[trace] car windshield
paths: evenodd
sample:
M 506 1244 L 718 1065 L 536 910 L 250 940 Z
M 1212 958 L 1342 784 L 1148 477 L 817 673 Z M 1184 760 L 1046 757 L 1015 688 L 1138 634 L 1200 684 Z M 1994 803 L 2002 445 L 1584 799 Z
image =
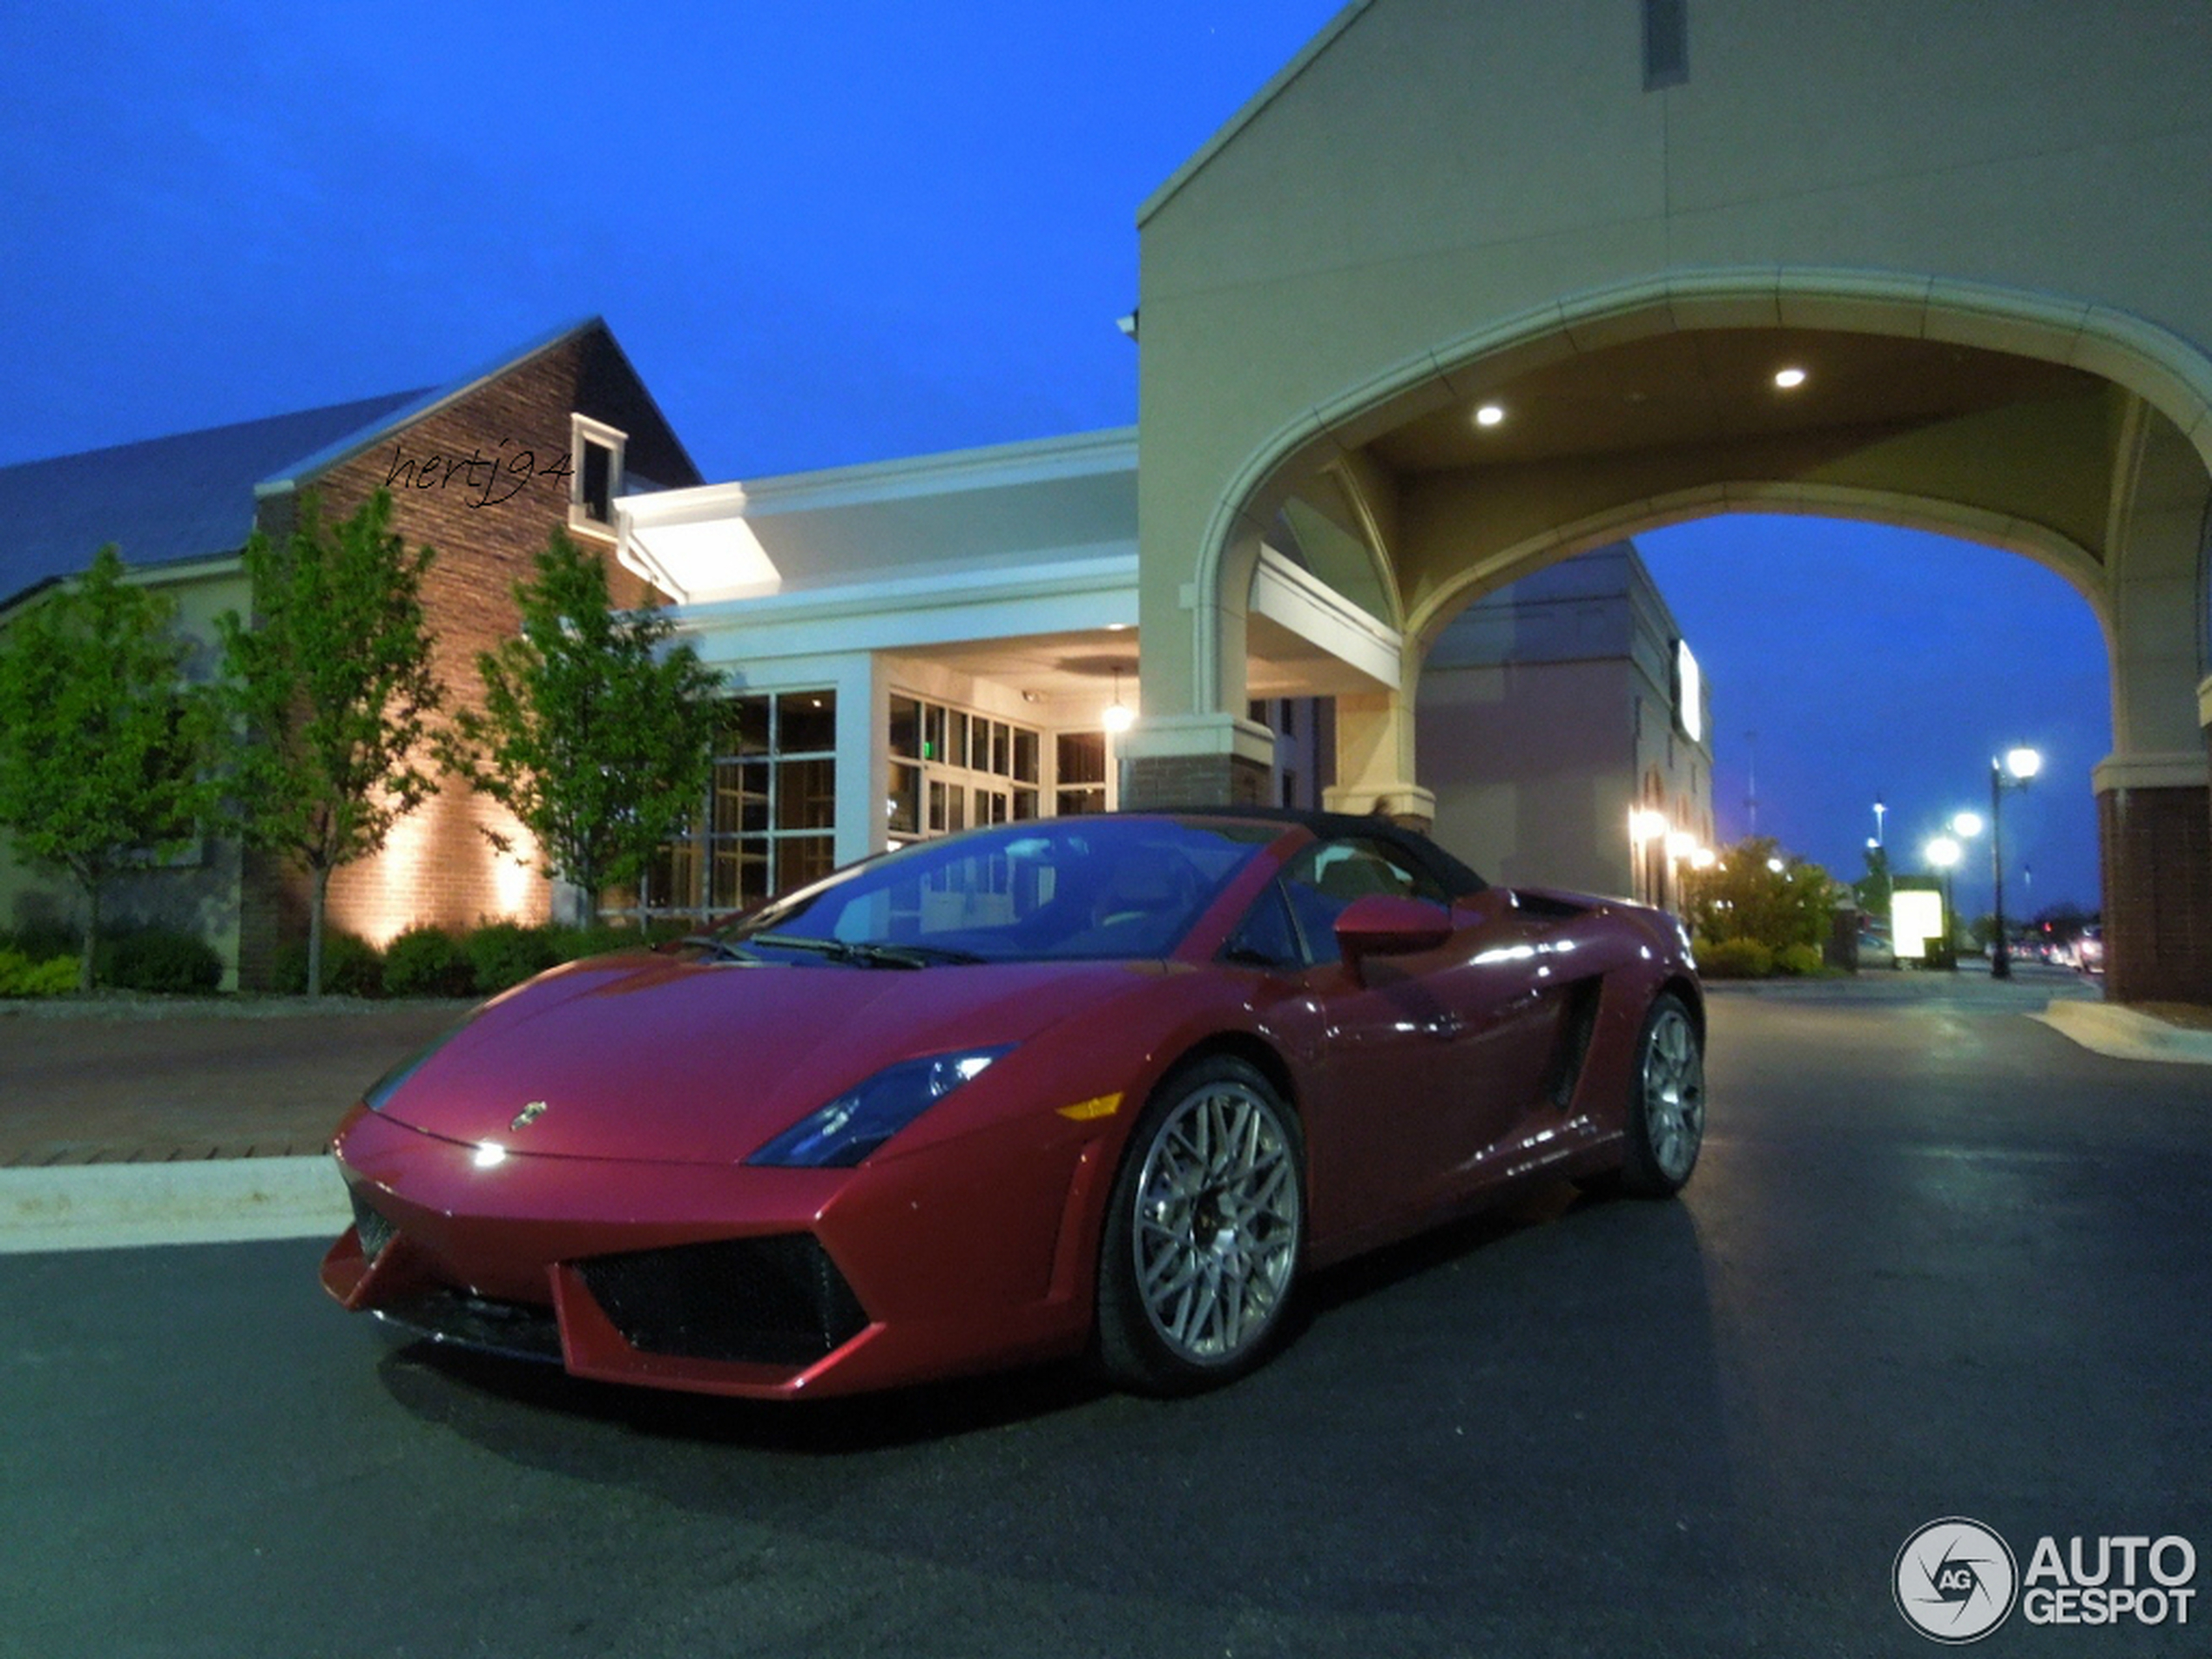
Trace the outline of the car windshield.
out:
M 1154 958 L 1172 953 L 1222 887 L 1281 829 L 1264 824 L 1197 823 L 1138 817 L 1093 816 L 1029 821 L 923 843 L 853 867 L 761 908 L 713 937 L 728 954 L 772 960 L 836 961 L 861 966 L 919 967 L 958 962 Z

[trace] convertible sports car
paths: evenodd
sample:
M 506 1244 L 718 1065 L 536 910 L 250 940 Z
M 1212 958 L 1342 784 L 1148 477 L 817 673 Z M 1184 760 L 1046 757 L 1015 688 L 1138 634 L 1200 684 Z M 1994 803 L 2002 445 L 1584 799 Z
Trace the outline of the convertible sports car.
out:
M 1430 842 L 1376 819 L 1224 812 L 1077 817 L 1001 825 L 866 860 L 681 946 L 570 964 L 498 998 L 366 1092 L 333 1143 L 357 1217 L 325 1258 L 322 1283 L 341 1302 L 447 1341 L 557 1361 L 580 1376 L 738 1396 L 828 1396 L 1087 1351 L 1120 1386 L 1167 1394 L 1228 1380 L 1266 1357 L 1301 1273 L 1433 1225 L 1532 1178 L 1575 1177 L 1667 1196 L 1691 1175 L 1703 1135 L 1703 1000 L 1684 934 L 1671 916 L 1622 901 L 1491 887 Z

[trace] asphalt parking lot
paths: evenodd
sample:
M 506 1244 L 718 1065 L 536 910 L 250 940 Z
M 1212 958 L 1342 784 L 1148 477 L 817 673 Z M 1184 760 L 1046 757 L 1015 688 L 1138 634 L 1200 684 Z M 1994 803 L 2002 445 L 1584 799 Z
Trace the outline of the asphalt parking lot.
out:
M 1652 1205 L 1538 1189 L 1507 1211 L 1316 1279 L 1298 1338 L 1270 1368 L 1225 1393 L 1170 1405 L 1103 1394 L 1064 1368 L 792 1410 L 631 1393 L 394 1342 L 322 1300 L 314 1240 L 0 1257 L 0 1410 L 18 1431 L 0 1440 L 0 1652 L 51 1655 L 1116 1654 L 1877 1655 L 1932 1651 L 1892 1605 L 1890 1569 L 1908 1534 L 1939 1516 L 1973 1515 L 2005 1534 L 2026 1567 L 2040 1535 L 2182 1535 L 2212 1562 L 2212 1460 L 2203 1432 L 2212 1274 L 2201 1197 L 2212 1174 L 2212 1069 L 2107 1060 L 2022 1015 L 2035 1002 L 1980 981 L 1939 994 L 1878 987 L 1715 995 L 1712 1137 L 1684 1202 Z M 2017 1613 L 1979 1653 L 2204 1653 L 2196 1626 L 2039 1627 Z

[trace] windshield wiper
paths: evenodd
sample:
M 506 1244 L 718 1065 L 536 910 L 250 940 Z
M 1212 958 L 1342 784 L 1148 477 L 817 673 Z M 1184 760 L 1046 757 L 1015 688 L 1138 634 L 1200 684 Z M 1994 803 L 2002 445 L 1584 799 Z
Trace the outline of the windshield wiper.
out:
M 976 962 L 985 960 L 971 953 L 928 946 L 819 939 L 770 933 L 750 935 L 745 943 L 772 948 L 785 948 L 819 954 L 829 960 L 849 965 L 919 969 L 934 963 Z
M 689 934 L 676 941 L 678 945 L 701 948 L 712 952 L 721 960 L 758 961 L 761 959 L 738 944 L 721 937 L 705 934 Z

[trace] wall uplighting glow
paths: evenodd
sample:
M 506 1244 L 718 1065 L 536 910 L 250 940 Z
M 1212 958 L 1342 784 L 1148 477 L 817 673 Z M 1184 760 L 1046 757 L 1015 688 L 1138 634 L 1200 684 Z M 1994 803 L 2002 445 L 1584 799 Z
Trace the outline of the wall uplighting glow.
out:
M 1659 839 L 1669 833 L 1669 821 L 1664 813 L 1650 808 L 1638 808 L 1631 811 L 1629 817 L 1629 829 L 1631 840 L 1639 843 L 1647 843 Z
M 1668 834 L 1666 840 L 1667 851 L 1674 859 L 1693 860 L 1699 849 L 1695 835 L 1687 831 L 1677 830 Z
M 493 854 L 492 874 L 498 910 L 502 919 L 529 921 L 538 879 L 531 867 L 540 853 L 534 837 L 517 822 L 509 827 L 508 833 L 512 837 L 509 851 Z

